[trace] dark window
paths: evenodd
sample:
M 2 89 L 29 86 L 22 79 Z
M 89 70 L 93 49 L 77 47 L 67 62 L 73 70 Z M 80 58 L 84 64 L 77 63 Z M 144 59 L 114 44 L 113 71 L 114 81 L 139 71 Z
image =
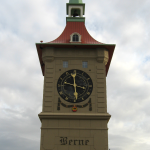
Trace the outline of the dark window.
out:
M 73 40 L 74 42 L 78 42 L 79 40 L 79 36 L 76 34 L 73 35 Z

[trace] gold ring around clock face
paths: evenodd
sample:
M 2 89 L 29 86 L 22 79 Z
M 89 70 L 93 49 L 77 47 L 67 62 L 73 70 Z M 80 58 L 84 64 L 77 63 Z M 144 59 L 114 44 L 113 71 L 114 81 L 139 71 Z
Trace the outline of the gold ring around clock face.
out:
M 58 80 L 57 85 L 57 90 L 59 94 L 62 98 L 68 102 L 73 103 L 77 103 L 81 102 L 85 100 L 91 95 L 93 88 L 93 84 L 92 80 L 88 74 L 83 71 L 75 69 L 73 70 L 69 70 L 62 74 Z

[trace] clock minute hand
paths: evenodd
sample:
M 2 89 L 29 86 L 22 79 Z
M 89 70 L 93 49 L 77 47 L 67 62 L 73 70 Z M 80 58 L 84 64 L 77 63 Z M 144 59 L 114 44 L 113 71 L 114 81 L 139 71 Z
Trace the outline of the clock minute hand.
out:
M 75 73 L 70 75 L 73 77 L 74 81 L 74 86 L 73 84 L 75 91 L 74 95 L 77 101 L 78 93 L 76 91 L 76 82 L 75 84 L 76 71 L 74 71 Z

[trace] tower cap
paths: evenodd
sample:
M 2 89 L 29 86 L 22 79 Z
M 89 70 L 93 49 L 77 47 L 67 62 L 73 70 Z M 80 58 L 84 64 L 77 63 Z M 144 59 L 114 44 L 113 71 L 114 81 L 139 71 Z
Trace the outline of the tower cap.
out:
M 80 3 L 78 4 L 82 3 L 82 0 L 69 0 L 69 3 Z

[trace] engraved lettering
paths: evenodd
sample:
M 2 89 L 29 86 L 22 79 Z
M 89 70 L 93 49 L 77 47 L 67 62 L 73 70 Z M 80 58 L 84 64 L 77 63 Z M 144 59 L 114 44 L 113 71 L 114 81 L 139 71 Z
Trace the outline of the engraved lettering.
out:
M 79 141 L 79 145 L 81 145 L 80 140 Z
M 90 140 L 80 140 L 82 139 L 78 140 L 73 140 L 68 137 L 60 137 L 61 146 L 62 145 L 84 145 L 84 146 L 88 145 L 89 141 Z
M 72 140 L 69 140 L 69 145 L 71 145 Z
M 86 140 L 85 143 L 86 146 L 87 144 L 89 141 L 90 140 Z
M 76 145 L 76 141 L 77 141 L 79 140 L 74 140 L 74 145 Z
M 61 145 L 66 145 L 67 143 L 67 137 L 59 137 L 61 138 L 60 143 L 61 141 Z
M 84 145 L 84 141 L 82 139 L 81 142 L 82 140 L 82 145 Z

